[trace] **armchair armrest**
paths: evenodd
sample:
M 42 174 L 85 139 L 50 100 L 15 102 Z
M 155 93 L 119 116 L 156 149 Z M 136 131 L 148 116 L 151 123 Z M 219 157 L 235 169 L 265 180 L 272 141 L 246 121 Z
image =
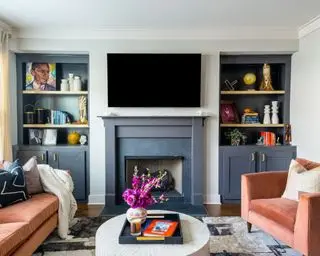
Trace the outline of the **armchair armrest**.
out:
M 300 197 L 298 207 L 294 231 L 294 247 L 305 255 L 309 255 L 311 256 L 316 255 L 320 255 L 320 238 L 319 234 L 320 230 L 320 193 L 303 193 Z
M 270 171 L 266 172 L 246 174 L 241 176 L 241 215 L 246 221 L 248 216 L 250 201 L 256 199 L 261 199 L 281 197 L 282 194 L 285 190 L 288 172 L 286 171 Z

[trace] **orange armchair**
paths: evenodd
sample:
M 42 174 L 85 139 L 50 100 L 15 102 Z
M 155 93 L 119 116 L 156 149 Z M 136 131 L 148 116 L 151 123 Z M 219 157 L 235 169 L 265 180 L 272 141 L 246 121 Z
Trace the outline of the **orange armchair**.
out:
M 242 175 L 241 180 L 241 215 L 243 219 L 247 221 L 248 227 L 250 233 L 252 224 L 280 240 L 301 253 L 307 256 L 316 256 L 320 255 L 320 193 L 306 193 L 301 195 L 299 202 L 292 200 L 281 198 L 286 186 L 287 175 L 287 171 L 266 172 Z

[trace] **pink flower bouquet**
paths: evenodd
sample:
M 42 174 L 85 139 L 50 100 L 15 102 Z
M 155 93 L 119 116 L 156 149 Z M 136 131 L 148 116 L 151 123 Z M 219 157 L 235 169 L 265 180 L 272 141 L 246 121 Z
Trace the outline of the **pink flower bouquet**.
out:
M 132 188 L 128 188 L 123 192 L 122 197 L 131 208 L 145 208 L 149 206 L 157 203 L 161 203 L 168 200 L 163 194 L 157 199 L 151 194 L 151 189 L 160 187 L 160 183 L 163 178 L 166 174 L 166 172 L 162 173 L 157 177 L 153 177 L 149 174 L 147 175 L 143 174 L 139 177 L 137 167 L 135 167 L 132 182 Z

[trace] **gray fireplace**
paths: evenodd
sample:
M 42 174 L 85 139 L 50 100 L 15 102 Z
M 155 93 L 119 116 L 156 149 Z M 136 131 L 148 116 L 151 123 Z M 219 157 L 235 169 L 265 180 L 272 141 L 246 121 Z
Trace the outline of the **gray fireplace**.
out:
M 149 168 L 150 170 L 161 169 L 166 169 L 172 172 L 175 182 L 175 189 L 167 193 L 169 200 L 167 204 L 168 209 L 179 206 L 203 206 L 204 178 L 204 151 L 203 147 L 204 117 L 145 117 L 103 116 L 106 134 L 106 195 L 105 197 L 106 207 L 113 207 L 124 204 L 121 196 L 126 187 L 130 186 L 130 179 L 134 166 L 138 166 L 139 169 Z

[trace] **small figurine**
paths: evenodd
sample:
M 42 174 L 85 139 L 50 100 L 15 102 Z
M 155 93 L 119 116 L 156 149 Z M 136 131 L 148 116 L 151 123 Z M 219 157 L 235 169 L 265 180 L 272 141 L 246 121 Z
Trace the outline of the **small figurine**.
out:
M 231 82 L 229 80 L 225 80 L 224 82 L 227 88 L 227 89 L 232 91 L 235 90 L 235 86 L 238 82 L 238 80 L 235 80 Z
M 271 76 L 270 65 L 265 63 L 263 66 L 263 76 L 260 87 L 260 90 L 266 91 L 270 91 L 274 90 L 272 84 Z
M 291 125 L 289 124 L 285 124 L 284 129 L 284 144 L 286 145 L 290 145 L 291 143 L 292 138 L 291 137 Z
M 79 107 L 80 119 L 80 123 L 85 124 L 88 122 L 87 117 L 87 98 L 84 96 L 80 96 L 79 99 Z
M 85 145 L 87 142 L 87 136 L 86 135 L 82 135 L 81 134 L 80 139 L 79 141 L 81 145 Z
M 264 145 L 264 138 L 263 137 L 259 137 L 259 139 L 257 141 L 256 145 Z

